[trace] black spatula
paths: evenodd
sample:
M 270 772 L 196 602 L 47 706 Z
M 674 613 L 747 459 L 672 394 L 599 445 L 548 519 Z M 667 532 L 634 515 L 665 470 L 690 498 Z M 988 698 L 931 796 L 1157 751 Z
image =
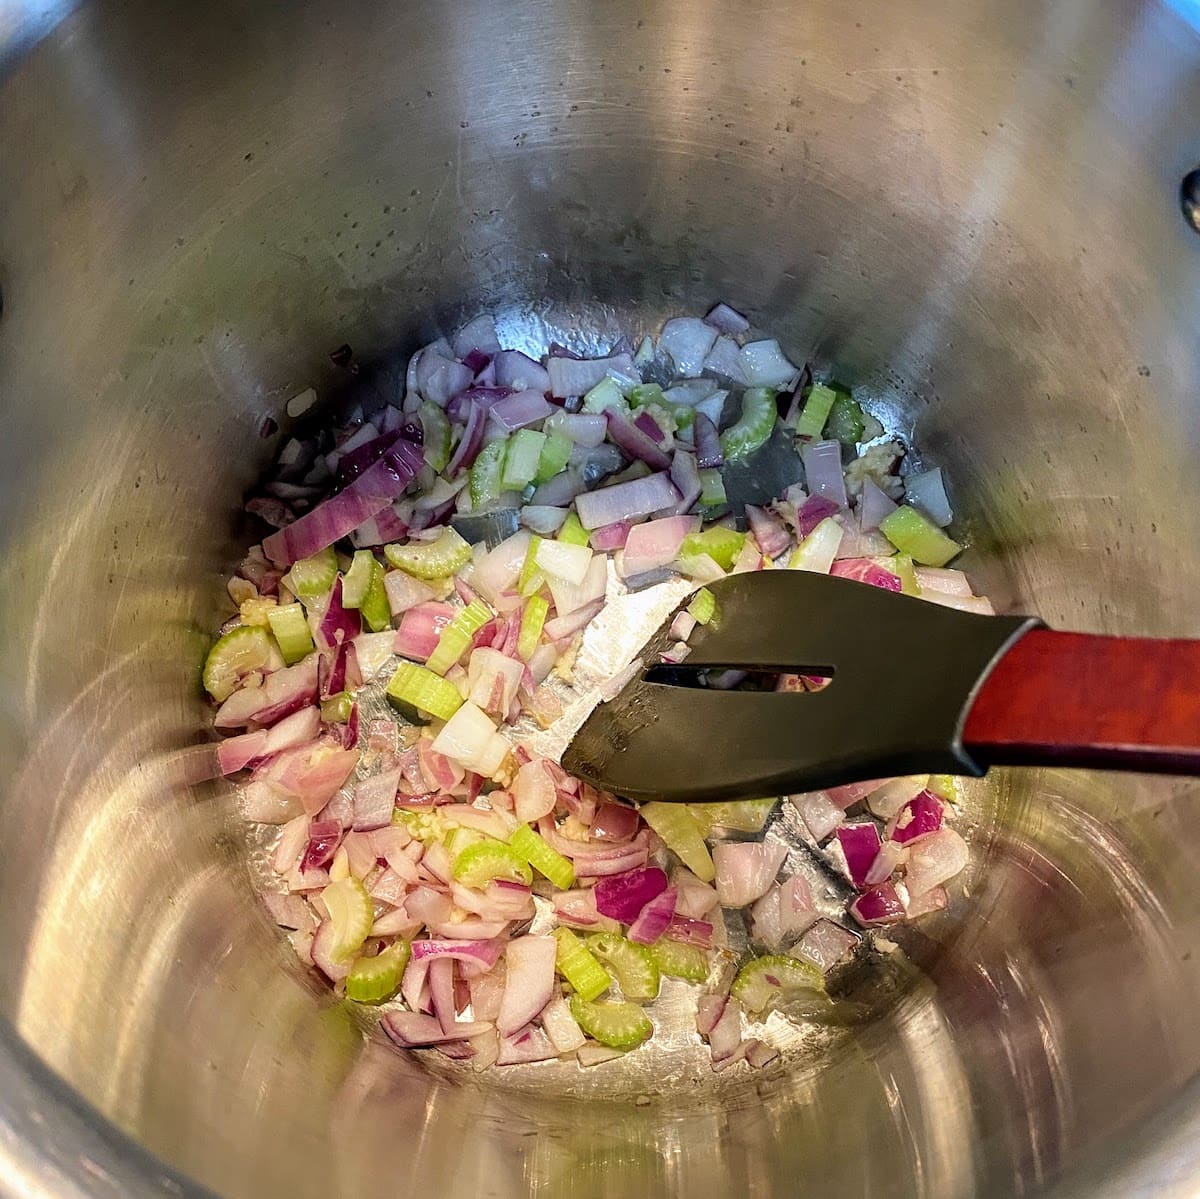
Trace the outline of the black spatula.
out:
M 805 792 L 846 782 L 926 772 L 979 775 L 998 763 L 1071 765 L 1200 774 L 1200 641 L 1154 640 L 1053 632 L 1033 618 L 968 614 L 845 579 L 789 569 L 733 575 L 712 585 L 719 615 L 692 634 L 683 668 L 648 667 L 587 718 L 562 757 L 566 770 L 617 794 L 636 799 L 715 800 Z M 701 672 L 720 668 L 832 678 L 817 691 L 725 690 L 699 685 Z M 655 664 L 667 643 L 668 620 L 647 645 L 642 661 Z

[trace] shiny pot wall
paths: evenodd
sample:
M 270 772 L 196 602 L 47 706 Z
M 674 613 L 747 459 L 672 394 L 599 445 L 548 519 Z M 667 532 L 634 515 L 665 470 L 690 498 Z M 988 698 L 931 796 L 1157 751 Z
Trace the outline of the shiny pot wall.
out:
M 340 383 L 327 352 L 347 340 L 362 358 L 414 345 L 486 306 L 528 331 L 583 310 L 598 331 L 622 321 L 640 329 L 722 297 L 849 382 L 952 473 L 977 575 L 1005 606 L 1083 629 L 1200 635 L 1196 389 L 1200 246 L 1175 206 L 1178 181 L 1200 155 L 1200 43 L 1182 19 L 1158 4 L 960 0 L 788 4 L 605 0 L 163 5 L 127 0 L 71 14 L 0 81 L 0 476 L 4 507 L 0 659 L 0 1194 L 15 1196 L 196 1194 L 194 1181 L 224 1196 L 589 1195 L 1188 1196 L 1200 1185 L 1195 1078 L 1200 1061 L 1196 786 L 1182 782 L 1047 772 L 1003 775 L 973 834 L 980 870 L 967 900 L 905 941 L 917 971 L 881 1017 L 786 1071 L 720 1082 L 684 1070 L 542 1089 L 533 1075 L 448 1078 L 363 1038 L 251 901 L 243 835 L 228 790 L 195 779 L 206 720 L 195 677 L 244 529 L 238 500 L 273 449 L 256 431 L 296 391 Z

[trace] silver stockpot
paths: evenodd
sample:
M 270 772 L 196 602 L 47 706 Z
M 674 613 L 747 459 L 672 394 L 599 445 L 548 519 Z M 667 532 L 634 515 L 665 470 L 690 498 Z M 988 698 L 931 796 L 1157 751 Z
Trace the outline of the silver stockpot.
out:
M 275 445 L 259 425 L 309 385 L 328 397 L 343 379 L 328 354 L 344 341 L 364 360 L 412 347 L 485 308 L 520 328 L 650 326 L 723 298 L 859 391 L 874 411 L 948 469 L 971 546 L 966 565 L 1001 607 L 1083 630 L 1199 636 L 1200 242 L 1179 211 L 1179 182 L 1200 160 L 1200 45 L 1185 0 L 918 0 L 716 4 L 708 0 L 460 0 L 364 3 L 30 3 L 0 3 L 0 613 L 0 1194 L 13 1199 L 418 1196 L 867 1196 L 894 1199 L 1036 1196 L 1180 1199 L 1200 1191 L 1200 796 L 1189 781 L 1048 771 L 997 772 L 974 812 L 971 894 L 905 940 L 911 975 L 865 1024 L 767 1074 L 707 1077 L 650 1065 L 540 1084 L 536 1072 L 458 1077 L 373 1042 L 300 964 L 252 895 L 245 839 L 229 788 L 202 780 L 195 749 L 208 735 L 196 674 L 247 529 L 239 503 Z

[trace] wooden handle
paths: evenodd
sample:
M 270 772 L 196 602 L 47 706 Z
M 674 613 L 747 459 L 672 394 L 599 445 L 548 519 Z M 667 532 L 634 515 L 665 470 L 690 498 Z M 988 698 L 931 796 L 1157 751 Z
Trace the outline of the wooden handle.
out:
M 1023 635 L 991 671 L 968 714 L 963 735 L 964 746 L 984 764 L 1053 764 L 1115 768 L 1200 775 L 1200 641 L 1113 637 L 1035 629 Z

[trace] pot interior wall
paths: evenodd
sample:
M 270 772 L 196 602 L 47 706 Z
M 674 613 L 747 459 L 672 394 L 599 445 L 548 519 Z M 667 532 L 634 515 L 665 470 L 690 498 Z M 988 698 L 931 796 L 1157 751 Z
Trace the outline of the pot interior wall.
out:
M 799 6 L 667 2 L 337 5 L 314 0 L 281 11 L 225 0 L 193 10 L 134 1 L 77 11 L 0 85 L 0 481 L 6 513 L 0 562 L 0 739 L 9 767 L 0 800 L 0 1015 L 100 1114 L 182 1173 L 224 1195 L 354 1196 L 384 1180 L 398 1195 L 847 1194 L 930 1197 L 1038 1193 L 1054 1185 L 1126 1196 L 1153 1177 L 1158 1196 L 1186 1183 L 1186 1151 L 1169 1138 L 1196 1113 L 1184 1086 L 1199 1068 L 1195 785 L 1047 771 L 1003 774 L 974 841 L 987 862 L 968 898 L 908 942 L 918 972 L 888 1013 L 831 1053 L 785 1074 L 693 1091 L 682 1077 L 588 1105 L 489 1077 L 453 1081 L 363 1038 L 251 901 L 242 833 L 228 789 L 196 779 L 207 720 L 195 679 L 230 569 L 251 533 L 238 515 L 241 494 L 271 454 L 258 426 L 305 386 L 331 395 L 342 382 L 327 353 L 345 341 L 365 360 L 421 342 L 488 307 L 527 331 L 585 312 L 591 329 L 644 329 L 722 298 L 860 391 L 877 413 L 950 471 L 977 578 L 1004 606 L 1082 629 L 1197 636 L 1196 242 L 1175 208 L 1200 94 L 1195 35 L 1152 3 L 809 2 Z

